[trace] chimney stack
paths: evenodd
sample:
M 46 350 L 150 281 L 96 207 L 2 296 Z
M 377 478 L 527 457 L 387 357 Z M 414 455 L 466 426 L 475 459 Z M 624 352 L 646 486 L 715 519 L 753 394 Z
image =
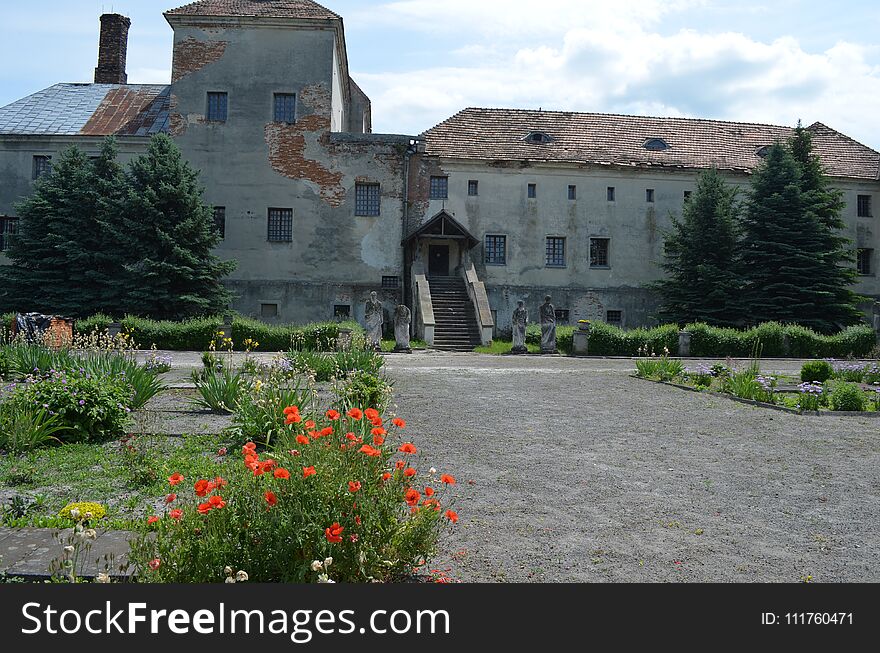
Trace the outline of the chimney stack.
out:
M 95 83 L 110 84 L 127 84 L 126 66 L 128 34 L 131 23 L 130 18 L 117 14 L 105 14 L 100 17 L 101 25 L 98 66 L 95 70 Z

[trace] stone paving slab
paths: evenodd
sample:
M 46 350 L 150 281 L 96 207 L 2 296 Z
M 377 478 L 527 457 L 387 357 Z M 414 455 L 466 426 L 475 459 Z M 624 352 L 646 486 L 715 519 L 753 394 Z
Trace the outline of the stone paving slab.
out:
M 61 557 L 63 545 L 58 538 L 59 533 L 66 540 L 70 535 L 70 530 L 28 528 L 0 528 L 0 572 L 12 576 L 44 578 L 50 575 L 49 569 L 53 561 Z M 88 551 L 83 551 L 79 556 L 77 562 L 77 576 L 90 578 L 105 570 L 112 576 L 127 575 L 119 571 L 120 567 L 127 564 L 129 546 L 128 542 L 135 535 L 127 531 L 99 531 L 98 536 Z M 109 562 L 104 560 L 105 555 L 109 557 Z

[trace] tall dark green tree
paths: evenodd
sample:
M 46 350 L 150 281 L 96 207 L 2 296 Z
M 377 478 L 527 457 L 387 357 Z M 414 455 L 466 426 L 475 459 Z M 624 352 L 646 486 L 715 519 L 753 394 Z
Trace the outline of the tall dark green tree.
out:
M 203 189 L 198 179 L 198 173 L 185 161 L 173 140 L 164 134 L 153 138 L 145 154 L 132 162 L 129 169 L 127 194 L 122 204 L 123 248 L 130 261 L 125 266 L 128 282 L 127 294 L 121 303 L 127 313 L 163 319 L 176 319 L 219 312 L 227 307 L 232 295 L 221 284 L 221 279 L 235 269 L 235 261 L 223 262 L 212 253 L 221 238 L 214 225 L 211 210 L 202 200 Z
M 835 256 L 829 253 L 828 226 L 816 207 L 817 196 L 806 190 L 804 176 L 808 173 L 793 155 L 789 147 L 778 142 L 770 148 L 765 159 L 753 174 L 746 210 L 743 217 L 743 240 L 740 250 L 739 271 L 744 284 L 741 300 L 741 310 L 751 324 L 769 321 L 802 324 L 824 332 L 834 332 L 843 324 L 841 312 L 829 311 L 827 307 L 837 305 L 839 286 L 828 279 L 838 279 L 837 264 L 829 261 Z
M 685 205 L 680 220 L 673 216 L 671 231 L 665 235 L 663 268 L 667 274 L 666 278 L 653 286 L 662 297 L 660 316 L 663 320 L 676 323 L 703 322 L 718 326 L 734 326 L 739 320 L 736 303 L 739 283 L 734 266 L 737 246 L 736 189 L 726 184 L 715 168 L 700 174 L 695 191 Z

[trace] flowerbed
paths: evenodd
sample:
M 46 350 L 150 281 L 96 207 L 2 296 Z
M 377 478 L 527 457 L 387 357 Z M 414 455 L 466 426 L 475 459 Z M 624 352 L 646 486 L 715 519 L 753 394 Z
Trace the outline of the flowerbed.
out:
M 286 427 L 269 450 L 259 452 L 253 442 L 230 455 L 242 458 L 230 467 L 226 478 L 185 479 L 181 474 L 170 475 L 164 513 L 147 519 L 131 553 L 140 579 L 147 582 L 231 582 L 242 575 L 253 582 L 384 582 L 407 578 L 432 556 L 442 527 L 459 519 L 450 506 L 450 490 L 456 483 L 453 477 L 417 466 L 417 447 L 403 440 L 404 421 L 395 417 L 389 424 L 376 410 L 352 408 L 343 413 L 332 409 L 319 418 L 302 414 L 297 406 L 284 408 Z

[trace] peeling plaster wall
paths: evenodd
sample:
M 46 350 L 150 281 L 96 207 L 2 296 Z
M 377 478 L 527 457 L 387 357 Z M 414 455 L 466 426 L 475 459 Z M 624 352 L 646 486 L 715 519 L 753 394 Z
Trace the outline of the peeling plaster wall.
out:
M 409 137 L 331 133 L 339 107 L 334 98 L 334 30 L 327 28 L 252 26 L 209 30 L 179 26 L 175 31 L 175 49 L 183 44 L 185 52 L 218 50 L 208 46 L 198 48 L 193 42 L 225 43 L 221 56 L 179 78 L 172 86 L 172 123 L 176 139 L 187 159 L 201 172 L 208 204 L 226 207 L 226 238 L 217 251 L 222 258 L 239 261 L 228 285 L 240 296 L 233 308 L 259 318 L 261 304 L 278 303 L 280 321 L 300 322 L 332 319 L 334 306 L 348 305 L 355 316 L 371 290 L 380 290 L 383 276 L 402 277 L 403 156 Z M 355 217 L 355 185 L 358 180 L 381 184 L 381 211 L 378 217 Z M 293 208 L 293 242 L 268 242 L 268 208 Z M 228 116 L 225 124 L 205 121 L 206 92 L 228 92 Z M 274 93 L 296 93 L 296 123 L 274 123 Z

